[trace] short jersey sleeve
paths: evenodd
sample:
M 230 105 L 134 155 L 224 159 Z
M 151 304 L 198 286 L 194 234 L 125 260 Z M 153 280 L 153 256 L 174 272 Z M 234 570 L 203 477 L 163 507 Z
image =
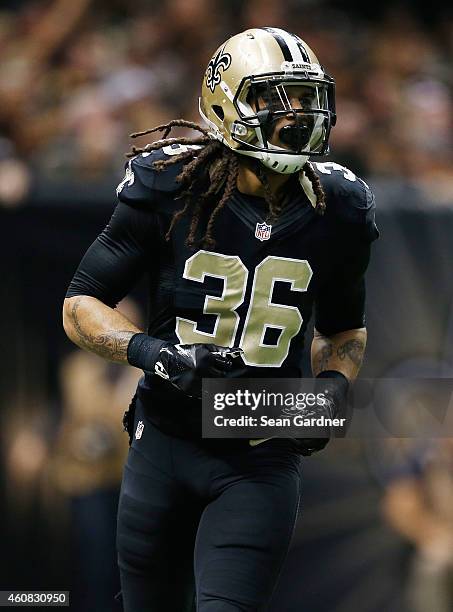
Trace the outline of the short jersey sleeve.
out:
M 315 325 L 317 330 L 327 336 L 346 330 L 359 328 L 365 326 L 365 273 L 369 264 L 371 244 L 379 235 L 375 220 L 375 198 L 369 186 L 349 169 L 333 162 L 313 163 L 322 184 L 326 197 L 326 211 L 324 217 L 325 221 L 327 246 L 325 250 L 325 273 L 315 295 Z
M 155 170 L 153 170 L 151 163 L 146 163 L 138 157 L 129 160 L 126 164 L 124 177 L 118 185 L 116 189 L 116 194 L 119 200 L 125 204 L 136 205 L 142 204 L 148 201 L 152 196 L 155 180 Z
M 357 329 L 365 326 L 365 274 L 370 258 L 370 243 L 359 239 L 346 244 L 338 243 L 335 261 L 330 267 L 329 273 L 319 288 L 315 300 L 315 328 L 324 335 L 330 335 L 351 329 Z
M 370 243 L 379 238 L 379 232 L 376 225 L 375 214 L 376 208 L 374 195 L 367 183 L 354 174 L 350 169 L 333 162 L 312 163 L 319 177 L 326 196 L 326 217 L 328 222 L 336 224 L 342 233 L 347 232 L 356 239 Z
M 128 206 L 119 202 L 107 226 L 88 249 L 78 267 L 67 291 L 66 297 L 72 297 L 78 295 L 86 295 L 94 297 L 113 308 L 132 288 L 144 271 L 152 255 L 152 250 L 158 244 L 160 236 L 158 219 L 156 214 L 149 211 L 141 210 Z
M 169 201 L 169 195 L 171 200 L 181 188 L 181 184 L 177 180 L 183 168 L 182 162 L 172 163 L 172 158 L 176 161 L 176 156 L 187 151 L 189 147 L 184 145 L 174 144 L 149 152 L 142 153 L 129 160 L 126 165 L 124 178 L 119 184 L 116 191 L 118 199 L 122 202 L 131 206 L 156 210 L 163 212 L 168 211 Z M 156 167 L 156 162 L 169 162 L 163 167 Z M 192 146 L 193 150 L 197 151 L 199 147 Z

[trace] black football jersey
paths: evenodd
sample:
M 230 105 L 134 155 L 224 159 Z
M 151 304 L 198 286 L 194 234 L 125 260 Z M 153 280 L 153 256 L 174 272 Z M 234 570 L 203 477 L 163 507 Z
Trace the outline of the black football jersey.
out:
M 149 335 L 176 343 L 211 343 L 243 349 L 246 367 L 232 376 L 255 377 L 300 377 L 305 330 L 314 310 L 316 329 L 327 335 L 364 326 L 365 285 L 364 276 L 369 261 L 370 244 L 378 235 L 374 217 L 374 198 L 368 186 L 348 169 L 334 163 L 312 163 L 326 193 L 326 213 L 321 216 L 315 213 L 311 183 L 303 176 L 293 176 L 288 182 L 284 208 L 273 224 L 266 223 L 269 208 L 263 198 L 243 194 L 236 190 L 216 218 L 213 233 L 216 248 L 186 247 L 191 217 L 186 215 L 175 226 L 168 241 L 165 236 L 174 213 L 184 206 L 178 196 L 182 188 L 176 179 L 182 168 L 179 162 L 158 173 L 153 167 L 154 161 L 179 153 L 184 148 L 177 144 L 155 152 L 140 154 L 128 162 L 125 176 L 117 190 L 119 202 L 108 225 L 84 256 L 66 295 L 91 295 L 112 306 L 125 296 L 140 275 L 146 274 L 149 282 Z M 163 430 L 176 435 L 190 436 L 199 434 L 199 402 L 188 398 L 157 376 L 146 374 L 139 384 L 138 395 L 154 423 Z M 204 235 L 209 210 L 200 220 L 199 239 Z

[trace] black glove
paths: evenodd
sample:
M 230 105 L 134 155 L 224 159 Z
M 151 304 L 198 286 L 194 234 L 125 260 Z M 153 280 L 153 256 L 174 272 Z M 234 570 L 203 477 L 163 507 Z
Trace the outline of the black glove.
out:
M 309 409 L 303 414 L 304 418 L 318 418 L 323 417 L 331 419 L 336 419 L 345 418 L 349 382 L 343 374 L 337 371 L 323 371 L 316 377 L 315 394 L 323 393 L 325 401 Z M 308 438 L 299 438 L 295 439 L 297 448 L 301 455 L 308 456 L 325 448 L 331 437 L 331 432 L 329 427 L 317 428 L 320 437 Z M 346 429 L 344 428 L 338 432 L 344 434 Z
M 299 438 L 295 440 L 297 451 L 303 456 L 309 456 L 316 452 L 323 450 L 330 440 L 330 438 Z
M 167 380 L 174 386 L 189 396 L 201 398 L 202 392 L 202 378 L 224 377 L 233 367 L 234 359 L 243 351 L 239 349 L 222 347 L 214 344 L 196 344 L 176 345 L 168 344 L 161 348 L 154 369 L 155 374 Z
M 213 344 L 174 344 L 155 339 L 145 334 L 137 334 L 132 337 L 128 347 L 128 360 L 130 364 L 140 368 L 147 372 L 151 372 L 167 381 L 190 397 L 202 398 L 202 379 L 210 377 L 223 377 L 229 372 L 242 353 L 242 349 L 223 347 Z

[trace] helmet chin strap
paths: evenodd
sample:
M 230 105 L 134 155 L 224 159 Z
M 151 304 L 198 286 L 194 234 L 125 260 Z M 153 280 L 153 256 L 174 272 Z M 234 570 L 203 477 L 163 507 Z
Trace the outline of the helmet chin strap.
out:
M 306 155 L 297 155 L 280 153 L 276 155 L 269 153 L 262 152 L 259 158 L 262 164 L 266 167 L 275 172 L 283 174 L 292 174 L 300 171 L 310 157 Z M 278 151 L 284 151 L 285 149 L 268 143 L 268 148 Z
M 308 160 L 310 156 L 304 155 L 285 154 L 283 153 L 273 154 L 269 152 L 238 150 L 236 152 L 239 154 L 258 159 L 265 167 L 275 172 L 283 174 L 292 174 L 300 171 Z M 276 146 L 269 143 L 268 147 L 276 151 L 285 151 L 285 149 Z

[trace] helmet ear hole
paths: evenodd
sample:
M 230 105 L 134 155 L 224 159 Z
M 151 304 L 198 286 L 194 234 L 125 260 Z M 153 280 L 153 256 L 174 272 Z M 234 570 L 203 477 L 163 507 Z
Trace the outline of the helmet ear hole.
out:
M 212 109 L 217 116 L 222 122 L 224 118 L 224 111 L 222 107 L 218 105 L 212 105 Z

